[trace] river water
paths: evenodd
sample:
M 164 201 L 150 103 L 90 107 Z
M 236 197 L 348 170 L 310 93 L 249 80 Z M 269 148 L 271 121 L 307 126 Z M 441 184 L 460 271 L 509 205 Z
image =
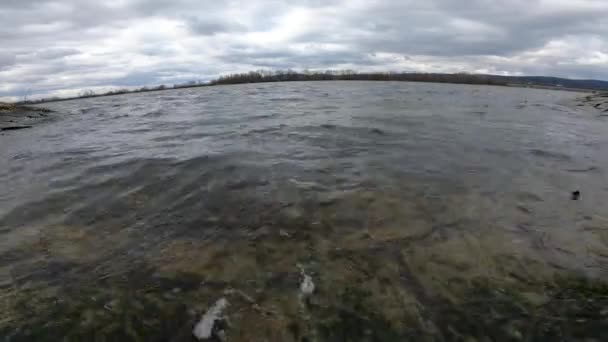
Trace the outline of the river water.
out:
M 572 105 L 577 93 L 504 87 L 383 82 L 300 82 L 193 88 L 59 102 L 46 105 L 55 112 L 53 122 L 0 136 L 0 293 L 3 302 L 0 331 L 10 341 L 52 339 L 48 336 L 66 336 L 72 340 L 191 340 L 194 324 L 222 297 L 229 303 L 223 316 L 215 321 L 211 339 L 232 341 L 443 340 L 569 338 L 599 332 L 591 317 L 606 315 L 604 294 L 593 297 L 599 308 L 577 307 L 547 319 L 548 311 L 561 307 L 554 294 L 566 292 L 557 278 L 604 282 L 608 275 L 608 122 Z M 575 202 L 570 193 L 578 190 L 582 196 Z

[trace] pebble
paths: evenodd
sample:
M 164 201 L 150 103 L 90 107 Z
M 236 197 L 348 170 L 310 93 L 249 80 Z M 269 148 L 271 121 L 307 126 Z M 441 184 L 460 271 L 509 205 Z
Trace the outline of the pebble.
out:
M 114 311 L 119 304 L 120 303 L 119 300 L 115 299 L 112 300 L 104 305 L 105 310 Z

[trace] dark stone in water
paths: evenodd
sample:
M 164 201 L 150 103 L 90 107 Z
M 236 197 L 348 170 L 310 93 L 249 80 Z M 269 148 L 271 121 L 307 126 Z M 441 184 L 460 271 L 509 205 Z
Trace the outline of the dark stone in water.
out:
M 18 130 L 23 129 L 32 128 L 32 126 L 27 125 L 24 125 L 20 126 L 12 126 L 4 127 L 0 128 L 1 131 Z
M 517 208 L 520 211 L 527 214 L 531 214 L 533 212 L 530 209 L 522 205 L 518 205 Z
M 579 199 L 581 194 L 579 190 L 572 192 L 571 197 L 572 200 L 577 200 Z
M 597 169 L 597 167 L 593 166 L 590 167 L 582 169 L 569 169 L 565 170 L 568 172 L 575 173 L 580 173 L 596 171 Z

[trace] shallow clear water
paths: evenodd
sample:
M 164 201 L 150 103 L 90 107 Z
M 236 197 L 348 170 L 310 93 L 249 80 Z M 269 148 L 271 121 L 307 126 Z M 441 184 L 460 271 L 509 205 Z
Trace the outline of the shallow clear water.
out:
M 16 339 L 23 334 L 22 322 L 46 317 L 61 299 L 73 317 L 66 321 L 54 313 L 56 331 L 100 334 L 99 321 L 110 327 L 115 321 L 113 305 L 132 297 L 138 303 L 121 306 L 181 323 L 159 329 L 156 320 L 132 330 L 159 330 L 175 339 L 188 338 L 197 317 L 222 296 L 232 302 L 225 334 L 228 340 L 342 340 L 335 332 L 351 324 L 366 327 L 354 335 L 389 341 L 393 336 L 375 334 L 388 329 L 400 336 L 452 337 L 441 308 L 447 303 L 461 303 L 472 282 L 480 280 L 517 287 L 550 281 L 557 275 L 577 275 L 604 280 L 608 274 L 608 172 L 608 122 L 570 105 L 578 93 L 502 87 L 384 82 L 302 82 L 195 88 L 52 103 L 47 106 L 56 111 L 55 121 L 0 137 L 0 282 L 6 299 L 6 317 L 0 323 Z M 338 313 L 355 297 L 371 312 L 345 317 Z M 303 295 L 299 289 L 305 273 L 316 283 L 313 295 Z M 578 202 L 569 198 L 576 189 L 583 194 Z M 22 304 L 25 295 L 34 308 Z M 122 325 L 111 332 L 129 330 Z

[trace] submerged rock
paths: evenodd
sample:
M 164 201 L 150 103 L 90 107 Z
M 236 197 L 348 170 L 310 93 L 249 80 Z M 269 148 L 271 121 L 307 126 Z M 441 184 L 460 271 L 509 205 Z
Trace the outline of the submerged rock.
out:
M 571 197 L 572 200 L 577 200 L 579 199 L 581 195 L 580 191 L 577 190 L 577 191 L 572 192 Z
M 221 320 L 222 314 L 229 304 L 225 298 L 220 298 L 202 317 L 200 321 L 196 325 L 193 330 L 193 334 L 197 339 L 202 340 L 211 338 L 213 334 L 214 327 L 217 321 Z
M 13 130 L 17 130 L 31 128 L 33 127 L 29 125 L 19 125 L 21 126 L 16 126 L 0 127 L 0 130 L 4 131 Z

